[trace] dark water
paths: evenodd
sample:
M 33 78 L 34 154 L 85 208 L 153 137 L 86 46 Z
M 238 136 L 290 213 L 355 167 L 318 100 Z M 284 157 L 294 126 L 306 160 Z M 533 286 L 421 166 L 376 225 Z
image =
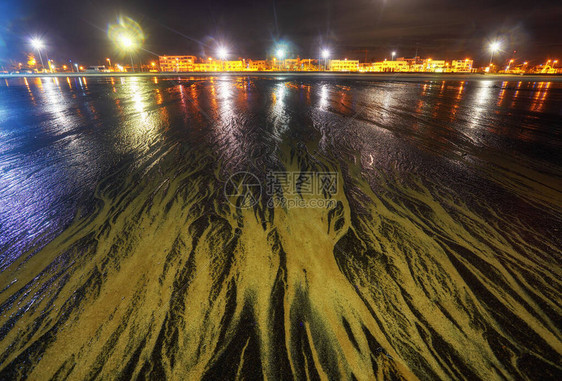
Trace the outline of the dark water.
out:
M 562 233 L 562 82 L 504 82 L 473 78 L 469 81 L 397 81 L 279 77 L 11 79 L 0 84 L 0 378 L 63 379 L 119 378 L 182 379 L 342 379 L 559 379 L 562 374 Z M 311 195 L 299 191 L 291 197 L 308 203 L 306 207 L 270 206 L 280 195 L 266 192 L 271 172 L 295 175 L 326 173 L 337 175 L 334 190 Z M 248 173 L 263 187 L 249 191 L 253 201 L 226 192 L 231 174 Z

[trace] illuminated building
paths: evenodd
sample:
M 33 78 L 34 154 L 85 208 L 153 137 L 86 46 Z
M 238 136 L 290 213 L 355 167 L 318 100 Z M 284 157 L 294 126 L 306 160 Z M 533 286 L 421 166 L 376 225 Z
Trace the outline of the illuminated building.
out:
M 358 71 L 363 72 L 374 72 L 374 63 L 361 63 L 360 62 Z
M 239 61 L 223 61 L 223 70 L 226 71 L 242 71 L 246 68 L 242 60 L 237 60 Z
M 222 61 L 209 60 L 199 63 L 194 63 L 193 66 L 193 71 L 200 72 L 212 72 L 221 71 L 222 69 Z
M 300 59 L 300 70 L 307 71 L 317 71 L 319 70 L 318 63 L 318 59 L 315 59 L 309 58 L 307 59 Z
M 329 70 L 331 71 L 350 72 L 354 72 L 359 70 L 359 61 L 357 60 L 349 60 L 345 59 L 343 60 L 330 60 L 329 63 Z
M 184 55 L 185 56 L 159 56 L 160 70 L 163 72 L 185 72 L 194 70 L 193 66 L 196 61 L 196 57 Z
M 266 60 L 248 60 L 247 70 L 254 71 L 264 71 L 268 69 L 268 65 Z
M 556 68 L 556 64 L 558 63 L 558 60 L 554 60 L 554 61 L 549 59 L 544 65 L 542 64 L 536 67 L 534 71 L 541 74 L 556 74 L 561 72 L 560 68 Z
M 373 70 L 371 71 L 378 72 L 406 72 L 410 71 L 410 69 L 407 61 L 401 60 L 391 61 L 386 60 L 373 63 Z
M 285 70 L 294 71 L 298 71 L 300 67 L 299 57 L 294 59 L 285 59 L 283 65 L 283 69 Z
M 473 60 L 467 59 L 463 60 L 454 60 L 451 62 L 451 66 L 450 71 L 453 72 L 463 72 L 468 73 L 472 72 Z
M 423 60 L 423 67 L 425 72 L 435 72 L 437 73 L 446 71 L 447 67 L 445 60 L 433 60 L 430 58 Z

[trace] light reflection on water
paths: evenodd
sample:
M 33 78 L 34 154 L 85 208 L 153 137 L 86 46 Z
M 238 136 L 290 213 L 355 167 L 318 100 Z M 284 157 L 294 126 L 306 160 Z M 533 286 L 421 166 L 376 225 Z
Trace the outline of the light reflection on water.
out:
M 29 180 L 34 168 L 48 168 L 49 155 L 61 155 L 67 167 L 78 168 L 98 159 L 90 157 L 84 144 L 88 137 L 83 132 L 102 127 L 103 132 L 119 138 L 99 151 L 109 151 L 110 157 L 138 151 L 160 137 L 161 124 L 170 122 L 170 108 L 165 105 L 178 93 L 183 109 L 184 120 L 195 118 L 198 123 L 210 122 L 209 117 L 218 115 L 223 133 L 231 135 L 228 142 L 235 145 L 233 121 L 240 110 L 249 111 L 249 102 L 263 96 L 252 89 L 257 84 L 246 78 L 192 78 L 188 81 L 183 80 L 170 87 L 172 80 L 154 78 L 147 80 L 142 78 L 94 79 L 96 89 L 110 86 L 114 94 L 112 101 L 94 99 L 88 79 L 80 77 L 61 79 L 6 79 L 2 85 L 4 103 L 12 97 L 17 97 L 17 103 L 11 102 L 1 108 L 2 133 L 1 151 L 6 174 L 3 178 L 11 192 L 3 194 L 3 200 L 22 199 L 18 191 L 19 178 Z M 411 83 L 368 82 L 359 87 L 338 85 L 331 81 L 318 81 L 298 85 L 299 80 L 277 82 L 271 91 L 271 110 L 269 122 L 276 126 L 276 135 L 281 136 L 288 127 L 289 109 L 285 101 L 286 96 L 296 97 L 304 87 L 307 102 L 316 96 L 319 109 L 360 120 L 366 118 L 379 127 L 400 130 L 402 124 L 420 134 L 432 134 L 432 139 L 443 143 L 454 142 L 454 135 L 463 134 L 474 144 L 488 146 L 494 134 L 509 136 L 517 141 L 542 141 L 539 131 L 547 126 L 539 127 L 528 113 L 516 125 L 504 124 L 492 114 L 516 112 L 543 112 L 560 100 L 560 85 L 547 82 L 450 81 Z M 28 139 L 47 150 L 46 156 L 38 160 L 19 153 L 20 147 L 27 147 Z M 3 233 L 3 243 L 13 237 L 22 221 L 13 221 L 13 215 L 5 211 L 2 220 L 3 226 L 13 226 L 13 230 Z M 47 206 L 43 201 L 30 203 L 39 209 L 22 211 L 22 215 L 44 219 Z M 24 108 L 33 105 L 33 118 L 17 118 L 18 108 Z M 435 129 L 425 116 L 439 123 L 457 123 L 456 127 Z M 48 149 L 52 141 L 63 138 L 63 142 L 58 143 L 63 152 Z M 103 126 L 91 122 L 108 116 L 111 120 Z M 22 84 L 28 93 L 27 100 L 21 95 Z M 6 163 L 16 161 L 15 156 L 23 161 L 15 166 Z M 548 97 L 552 86 L 557 92 L 555 97 Z M 38 127 L 43 131 L 40 136 L 32 137 Z M 33 226 L 39 222 L 27 219 L 26 224 Z M 11 131 L 10 126 L 21 126 L 20 131 Z M 98 106 L 104 109 L 103 116 L 99 115 Z M 491 102 L 496 102 L 496 108 L 491 107 Z
M 37 272 L 51 263 L 41 258 L 57 258 L 59 245 L 80 254 L 58 263 L 76 290 L 95 275 L 117 293 L 120 264 L 150 268 L 130 275 L 132 285 L 124 302 L 86 292 L 103 309 L 129 303 L 132 318 L 146 337 L 162 328 L 165 337 L 185 336 L 185 342 L 168 342 L 170 352 L 182 350 L 189 354 L 176 361 L 197 361 L 190 376 L 199 376 L 222 362 L 203 345 L 194 350 L 185 343 L 199 341 L 219 346 L 217 336 L 223 322 L 230 329 L 224 345 L 239 341 L 262 360 L 263 372 L 276 379 L 274 368 L 299 375 L 306 362 L 335 376 L 372 375 L 371 358 L 388 374 L 454 378 L 457 365 L 475 376 L 528 377 L 527 366 L 510 362 L 511 356 L 520 358 L 524 342 L 493 312 L 495 308 L 529 330 L 528 363 L 553 370 L 560 336 L 552 321 L 560 305 L 548 295 L 559 289 L 551 259 L 559 248 L 561 129 L 562 84 L 486 80 L 397 82 L 337 79 L 222 77 L 11 79 L 0 84 L 0 263 L 5 278 L 15 270 L 11 263 L 60 236 L 30 260 Z M 248 213 L 229 209 L 221 197 L 221 179 L 238 170 L 250 170 L 263 178 L 267 169 L 303 169 L 336 170 L 344 180 L 337 210 L 270 211 L 260 206 Z M 30 371 L 36 377 L 47 371 L 40 359 L 66 370 L 68 347 L 57 356 L 57 342 L 33 357 L 33 366 L 24 371 L 25 353 L 4 351 L 11 343 L 26 344 L 2 319 L 0 369 L 14 376 Z M 31 312 L 17 315 L 17 306 L 3 305 L 34 341 L 33 325 L 42 292 L 13 295 Z M 132 332 L 115 347 L 126 355 L 134 345 L 145 352 L 130 363 L 137 375 L 144 371 L 140 360 L 156 357 Z M 105 348 L 104 338 L 68 333 L 82 348 L 86 365 L 98 358 L 107 365 L 100 348 L 79 342 L 84 336 Z M 56 283 L 42 283 L 50 270 L 38 277 L 22 272 L 19 279 L 29 279 L 31 287 L 49 289 L 61 309 L 69 295 L 56 296 Z M 219 282 L 228 278 L 243 297 L 234 294 L 236 312 L 226 312 L 230 293 Z M 184 307 L 212 317 L 183 325 Z M 286 363 L 272 364 L 270 349 L 286 347 Z M 165 358 L 165 375 L 186 376 Z M 266 313 L 280 309 L 293 311 L 283 319 Z M 158 294 L 160 308 L 142 300 Z M 22 281 L 1 294 L 5 302 Z M 172 330 L 172 316 L 182 322 L 177 333 Z M 63 320 L 47 311 L 51 325 Z M 260 346 L 253 342 L 252 331 L 259 331 Z M 206 307 L 213 297 L 225 305 Z M 530 275 L 516 269 L 525 261 Z M 102 270 L 115 260 L 117 270 Z M 179 273 L 159 267 L 164 261 Z M 239 329 L 248 314 L 253 322 Z M 248 258 L 264 260 L 268 263 L 247 263 Z M 178 269 L 193 265 L 187 276 Z M 281 301 L 270 301 L 276 293 L 282 293 Z M 290 332 L 284 340 L 273 333 Z M 76 372 L 91 373 L 81 364 Z M 436 321 L 422 318 L 430 311 Z M 283 328 L 267 326 L 278 320 Z M 159 323 L 146 323 L 147 315 Z

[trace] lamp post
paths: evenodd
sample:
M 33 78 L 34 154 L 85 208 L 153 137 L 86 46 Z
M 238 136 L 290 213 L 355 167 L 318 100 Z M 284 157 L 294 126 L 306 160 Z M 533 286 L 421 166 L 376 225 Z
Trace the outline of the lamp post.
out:
M 36 37 L 31 40 L 31 44 L 33 48 L 37 50 L 39 54 L 42 68 L 42 71 L 44 71 L 44 65 L 42 57 L 41 50 L 44 46 L 43 41 L 40 39 Z
M 494 41 L 489 45 L 489 49 L 491 54 L 490 63 L 490 67 L 492 64 L 493 58 L 495 53 L 500 50 L 501 45 L 499 41 Z
M 106 58 L 106 60 L 108 63 L 109 69 L 111 69 L 111 62 L 110 58 Z
M 322 52 L 322 57 L 324 58 L 325 64 L 325 72 L 327 69 L 327 60 L 330 55 L 330 51 L 326 49 L 325 48 Z
M 283 49 L 278 49 L 276 53 L 276 55 L 278 59 L 281 63 L 280 65 L 282 65 L 281 67 L 285 66 L 284 65 L 283 58 L 285 53 Z
M 228 55 L 228 52 L 226 48 L 224 47 L 219 47 L 218 51 L 217 49 L 217 54 L 219 58 L 221 61 L 221 71 L 224 71 L 224 62 Z
M 394 57 L 396 56 L 396 51 L 394 51 L 391 53 L 392 57 L 392 61 L 394 61 Z
M 132 72 L 135 72 L 133 58 L 132 53 L 133 55 L 133 52 L 138 46 L 137 42 L 131 37 L 128 35 L 124 33 L 123 33 L 118 36 L 118 42 L 123 50 L 129 52 L 131 63 L 131 68 Z

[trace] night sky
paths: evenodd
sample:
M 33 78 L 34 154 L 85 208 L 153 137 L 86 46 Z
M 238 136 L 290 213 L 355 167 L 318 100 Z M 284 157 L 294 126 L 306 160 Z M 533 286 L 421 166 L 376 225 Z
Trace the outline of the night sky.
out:
M 479 64 L 485 64 L 489 56 L 484 47 L 493 39 L 500 37 L 504 40 L 502 58 L 509 59 L 517 49 L 516 58 L 523 58 L 533 63 L 545 62 L 546 57 L 562 59 L 562 2 L 550 0 L 515 1 L 449 0 L 250 0 L 239 1 L 225 0 L 180 1 L 176 0 L 150 1 L 146 0 L 0 0 L 0 62 L 5 65 L 12 59 L 21 60 L 30 49 L 28 41 L 32 35 L 41 35 L 47 44 L 46 53 L 56 60 L 76 60 L 92 64 L 101 63 L 108 56 L 118 60 L 119 55 L 107 37 L 107 26 L 121 14 L 135 19 L 142 27 L 146 35 L 142 58 L 148 60 L 155 54 L 193 54 L 199 56 L 214 55 L 217 45 L 222 44 L 229 47 L 232 57 L 264 58 L 278 41 L 285 43 L 296 57 L 318 57 L 321 47 L 329 47 L 333 56 L 370 60 L 390 57 L 390 52 L 396 49 L 398 56 L 413 56 L 417 50 L 422 57 L 449 59 L 471 57 Z

